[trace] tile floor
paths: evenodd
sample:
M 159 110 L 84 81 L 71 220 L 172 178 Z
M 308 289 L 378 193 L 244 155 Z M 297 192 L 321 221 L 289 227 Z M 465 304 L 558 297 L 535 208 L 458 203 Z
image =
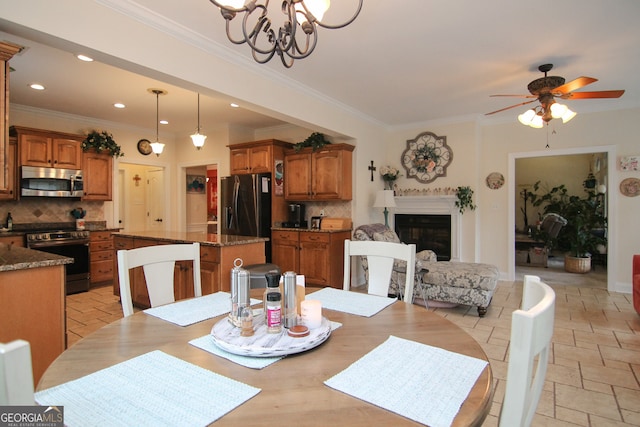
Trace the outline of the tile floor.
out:
M 564 274 L 561 267 L 551 264 L 550 268 L 518 268 L 516 282 L 500 282 L 486 317 L 478 318 L 476 309 L 461 306 L 453 309 L 435 309 L 434 311 L 462 327 L 480 343 L 490 359 L 496 383 L 494 402 L 484 427 L 496 427 L 503 397 L 506 376 L 511 312 L 519 307 L 522 293 L 521 279 L 523 274 L 537 274 L 556 291 L 556 316 L 553 349 L 547 374 L 545 388 L 532 426 L 580 426 L 605 427 L 640 426 L 640 317 L 633 309 L 631 295 L 610 293 L 606 289 L 606 271 L 600 266 L 586 275 Z M 68 330 L 69 346 L 102 326 L 123 316 L 118 298 L 114 296 L 110 287 L 95 288 L 87 293 L 67 296 Z

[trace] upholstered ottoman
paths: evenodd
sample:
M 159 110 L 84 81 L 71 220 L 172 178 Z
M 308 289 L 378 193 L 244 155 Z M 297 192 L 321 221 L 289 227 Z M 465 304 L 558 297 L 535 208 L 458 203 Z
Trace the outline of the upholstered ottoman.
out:
M 496 266 L 487 264 L 475 263 L 438 261 L 435 253 L 430 250 L 422 250 L 416 254 L 414 299 L 420 296 L 428 306 L 428 300 L 457 304 L 478 306 L 478 316 L 483 317 L 486 313 L 498 282 L 499 272 Z M 399 239 L 395 232 L 382 224 L 376 223 L 358 226 L 354 232 L 354 239 L 362 241 L 389 241 L 399 243 Z M 400 295 L 404 294 L 403 283 L 405 282 L 406 264 L 396 260 L 392 274 L 389 291 L 390 295 Z M 368 267 L 365 259 L 362 264 L 367 279 Z
M 426 262 L 422 261 L 421 266 L 428 271 L 419 273 L 422 282 L 418 284 L 418 293 L 428 305 L 428 300 L 432 300 L 467 305 L 477 306 L 478 314 L 481 318 L 485 315 L 496 288 L 499 276 L 498 267 L 489 264 L 457 262 Z

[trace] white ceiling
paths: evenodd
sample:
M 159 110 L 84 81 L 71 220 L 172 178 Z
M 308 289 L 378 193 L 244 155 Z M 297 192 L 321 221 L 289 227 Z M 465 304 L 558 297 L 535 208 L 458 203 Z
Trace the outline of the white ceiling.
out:
M 252 64 L 283 76 L 388 127 L 401 127 L 428 121 L 473 117 L 524 101 L 516 98 L 490 98 L 490 94 L 527 94 L 526 84 L 542 75 L 537 69 L 539 64 L 552 63 L 554 68 L 550 75 L 561 75 L 568 81 L 583 75 L 598 78 L 597 82 L 581 90 L 625 89 L 626 93 L 619 99 L 566 101 L 570 108 L 579 113 L 640 106 L 640 30 L 637 21 L 640 16 L 640 3 L 636 0 L 562 0 L 539 0 L 533 3 L 509 0 L 489 0 L 482 2 L 419 0 L 388 1 L 365 0 L 361 14 L 350 26 L 335 30 L 321 29 L 317 48 L 309 58 L 297 61 L 291 69 L 285 69 L 276 57 L 266 65 Z M 138 70 L 138 74 L 99 62 L 82 63 L 68 52 L 50 47 L 58 44 L 44 35 L 16 27 L 0 18 L 0 39 L 24 45 L 28 48 L 11 60 L 11 103 L 155 129 L 156 98 L 146 90 L 155 86 L 167 90 L 169 95 L 160 97 L 160 116 L 171 121 L 166 131 L 191 134 L 196 128 L 196 87 L 186 82 L 178 85 L 147 77 L 153 74 Z M 154 22 L 172 23 L 164 29 L 187 28 L 245 60 L 251 55 L 247 45 L 233 46 L 226 39 L 223 20 L 217 9 L 207 0 L 141 0 L 124 2 L 112 0 L 145 11 Z M 201 98 L 201 120 L 204 131 L 222 122 L 253 128 L 267 127 L 282 124 L 280 120 L 246 110 L 228 108 L 232 98 L 214 97 L 209 93 Z M 333 1 L 332 23 L 350 14 L 356 0 Z M 494 120 L 512 120 L 527 107 L 520 107 L 488 117 Z M 43 83 L 48 90 L 36 93 L 26 86 L 35 81 Z M 118 101 L 127 104 L 126 110 L 116 110 L 111 106 Z M 279 4 L 276 0 L 271 7 L 279 15 Z

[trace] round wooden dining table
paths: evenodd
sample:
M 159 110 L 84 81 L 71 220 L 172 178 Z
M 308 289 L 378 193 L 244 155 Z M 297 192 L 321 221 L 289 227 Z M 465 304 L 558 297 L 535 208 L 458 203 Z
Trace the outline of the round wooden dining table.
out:
M 261 370 L 247 368 L 193 346 L 187 342 L 208 334 L 221 317 L 182 327 L 141 312 L 109 324 L 81 340 L 65 351 L 50 365 L 40 380 L 37 389 L 43 390 L 84 376 L 154 350 L 159 350 L 195 365 L 261 389 L 257 395 L 216 421 L 215 426 L 329 426 L 418 425 L 416 422 L 328 387 L 323 382 L 339 373 L 385 341 L 391 335 L 488 361 L 487 356 L 481 347 L 470 335 L 450 321 L 419 306 L 398 301 L 371 317 L 365 317 L 324 309 L 323 316 L 343 325 L 333 331 L 328 339 L 317 347 L 308 351 L 288 356 Z M 491 367 L 487 364 L 462 405 L 452 426 L 480 426 L 489 412 L 493 395 L 493 378 Z M 420 390 L 414 392 L 417 405 L 430 403 L 420 401 Z M 254 296 L 260 297 L 262 291 L 254 290 Z M 406 366 L 412 371 L 421 366 Z M 448 384 L 441 384 L 444 391 Z

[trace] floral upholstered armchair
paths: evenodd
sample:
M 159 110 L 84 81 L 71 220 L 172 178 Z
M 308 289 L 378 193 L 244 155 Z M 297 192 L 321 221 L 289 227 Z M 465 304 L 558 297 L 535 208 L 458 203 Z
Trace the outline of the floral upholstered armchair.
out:
M 354 240 L 367 241 L 367 240 L 378 241 L 383 241 L 397 243 L 401 243 L 396 233 L 383 224 L 379 223 L 358 226 L 354 232 Z M 389 290 L 389 295 L 394 295 L 396 296 L 404 294 L 404 288 L 406 269 L 406 262 L 397 260 L 394 263 Z M 423 262 L 434 262 L 437 260 L 436 255 L 432 250 L 424 250 L 416 254 L 415 277 L 415 289 L 417 290 L 420 283 L 419 272 L 424 272 Z M 368 268 L 366 256 L 361 258 L 365 274 L 365 279 L 368 280 Z

